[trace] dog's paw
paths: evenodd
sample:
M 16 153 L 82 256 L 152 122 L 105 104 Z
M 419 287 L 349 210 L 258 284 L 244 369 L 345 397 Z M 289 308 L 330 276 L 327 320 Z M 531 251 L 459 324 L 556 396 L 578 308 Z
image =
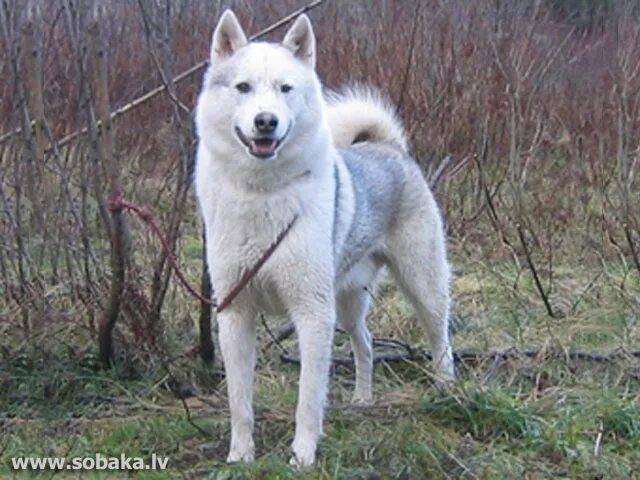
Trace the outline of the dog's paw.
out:
M 435 376 L 434 381 L 434 386 L 437 390 L 441 392 L 445 392 L 449 390 L 455 382 L 455 377 L 447 373 L 440 373 L 439 375 Z
M 294 442 L 293 447 L 292 445 L 293 455 L 289 462 L 290 466 L 298 470 L 313 467 L 316 459 L 316 446 L 314 442 Z
M 301 458 L 294 454 L 289 461 L 289 466 L 296 470 L 301 470 L 311 468 L 315 465 L 315 454 L 310 456 L 307 458 Z
M 373 396 L 370 394 L 361 394 L 356 392 L 351 400 L 351 406 L 358 407 L 367 407 L 373 405 Z
M 436 367 L 436 374 L 435 379 L 437 383 L 440 383 L 445 385 L 453 383 L 455 380 L 455 369 L 454 364 L 452 358 L 448 358 L 445 362 L 444 358 Z
M 254 453 L 253 449 L 249 449 L 243 450 L 236 449 L 230 451 L 227 457 L 226 462 L 230 464 L 237 463 L 248 463 L 253 462 L 254 458 Z

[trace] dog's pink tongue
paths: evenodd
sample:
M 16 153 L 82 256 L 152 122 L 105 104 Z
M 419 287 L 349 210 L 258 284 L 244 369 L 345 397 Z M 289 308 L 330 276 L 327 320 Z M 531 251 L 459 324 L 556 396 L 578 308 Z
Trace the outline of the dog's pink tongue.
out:
M 252 142 L 253 151 L 261 155 L 268 155 L 273 153 L 275 149 L 277 143 L 275 140 L 265 139 L 259 139 L 261 140 L 256 140 Z

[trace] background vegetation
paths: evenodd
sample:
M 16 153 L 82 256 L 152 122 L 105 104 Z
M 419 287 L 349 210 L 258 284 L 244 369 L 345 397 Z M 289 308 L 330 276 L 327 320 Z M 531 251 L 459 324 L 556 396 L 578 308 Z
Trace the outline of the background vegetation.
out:
M 640 466 L 640 194 L 640 9 L 634 0 L 448 1 L 325 1 L 310 12 L 318 40 L 319 74 L 329 89 L 356 82 L 376 84 L 397 105 L 410 133 L 414 154 L 432 182 L 446 219 L 454 270 L 454 348 L 471 359 L 459 364 L 460 380 L 446 393 L 433 388 L 428 364 L 417 357 L 401 362 L 380 363 L 376 370 L 376 405 L 358 410 L 348 405 L 354 372 L 338 365 L 332 378 L 331 401 L 318 469 L 304 476 L 314 478 L 633 478 Z M 261 339 L 256 401 L 258 460 L 252 467 L 223 466 L 229 436 L 224 381 L 218 359 L 210 365 L 198 357 L 201 305 L 176 284 L 158 242 L 138 219 L 110 214 L 104 197 L 118 185 L 127 198 L 152 209 L 167 231 L 171 245 L 192 284 L 201 279 L 201 230 L 190 188 L 194 139 L 189 116 L 200 84 L 201 70 L 173 84 L 172 77 L 207 58 L 211 31 L 224 7 L 233 7 L 248 32 L 255 33 L 305 4 L 299 1 L 125 0 L 104 5 L 88 0 L 25 1 L 3 0 L 0 4 L 0 394 L 0 471 L 10 477 L 9 458 L 20 455 L 80 456 L 96 454 L 169 455 L 171 472 L 145 472 L 148 478 L 298 478 L 286 465 L 293 428 L 297 368 L 281 361 L 282 350 L 295 355 L 295 338 L 272 342 L 282 319 L 265 318 Z M 391 284 L 379 290 L 370 322 L 374 336 L 425 345 L 408 307 Z M 112 349 L 114 368 L 102 369 L 97 336 L 113 305 L 113 284 L 118 275 L 112 255 L 119 237 L 126 255 Z M 162 93 L 139 105 L 130 102 L 161 84 Z M 380 342 L 377 353 L 403 353 L 402 345 Z M 348 356 L 347 339 L 338 333 L 335 356 Z M 109 127 L 105 112 L 124 108 Z M 279 41 L 281 29 L 265 38 Z

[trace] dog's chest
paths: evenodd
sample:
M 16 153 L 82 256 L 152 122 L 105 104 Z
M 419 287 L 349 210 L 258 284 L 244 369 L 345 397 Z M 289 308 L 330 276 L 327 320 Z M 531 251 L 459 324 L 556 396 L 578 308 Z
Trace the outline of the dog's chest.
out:
M 211 277 L 218 301 L 224 298 L 226 294 L 248 279 L 234 303 L 243 302 L 256 310 L 271 314 L 285 314 L 282 298 L 282 292 L 287 290 L 292 278 L 296 275 L 302 282 L 307 265 L 305 261 L 309 234 L 306 223 L 293 208 L 279 210 L 276 215 L 273 210 L 257 207 L 250 211 L 239 211 L 232 208 L 215 218 L 210 227 L 211 234 L 207 241 Z
M 212 280 L 218 301 L 240 284 L 247 272 L 256 271 L 233 303 L 248 302 L 256 310 L 277 314 L 285 313 L 283 305 L 293 297 L 300 298 L 299 292 L 332 282 L 334 254 L 332 243 L 333 205 L 333 190 L 330 185 L 324 188 L 300 188 L 269 197 L 264 196 L 258 201 L 241 200 L 231 201 L 219 194 L 215 209 L 209 217 L 205 217 L 207 232 L 208 261 Z
M 235 229 L 224 231 L 214 235 L 209 244 L 213 249 L 210 262 L 212 279 L 218 303 L 239 286 L 243 285 L 239 295 L 234 299 L 234 303 L 242 302 L 253 309 L 270 313 L 281 314 L 283 309 L 280 299 L 278 284 L 278 269 L 274 267 L 281 261 L 283 251 L 278 251 L 280 247 L 273 248 L 277 232 L 273 233 L 268 226 L 263 225 L 263 229 L 246 231 L 236 224 Z

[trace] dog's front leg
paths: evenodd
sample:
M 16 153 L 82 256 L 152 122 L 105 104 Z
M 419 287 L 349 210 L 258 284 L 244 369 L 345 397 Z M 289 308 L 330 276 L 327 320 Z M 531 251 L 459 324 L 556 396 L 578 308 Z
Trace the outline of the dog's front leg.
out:
M 254 458 L 254 449 L 253 432 L 254 418 L 252 404 L 255 360 L 256 338 L 256 331 L 255 316 L 244 314 L 231 309 L 219 314 L 219 337 L 225 370 L 229 405 L 231 416 L 231 442 L 227 462 L 251 462 Z
M 296 326 L 298 336 L 301 362 L 298 403 L 296 413 L 296 424 L 294 441 L 292 445 L 293 455 L 291 465 L 298 467 L 304 467 L 314 465 L 318 440 L 322 432 L 322 424 L 327 391 L 331 358 L 332 341 L 335 321 L 335 305 L 327 303 L 323 305 L 318 305 L 314 308 L 308 308 L 293 315 L 293 319 Z

